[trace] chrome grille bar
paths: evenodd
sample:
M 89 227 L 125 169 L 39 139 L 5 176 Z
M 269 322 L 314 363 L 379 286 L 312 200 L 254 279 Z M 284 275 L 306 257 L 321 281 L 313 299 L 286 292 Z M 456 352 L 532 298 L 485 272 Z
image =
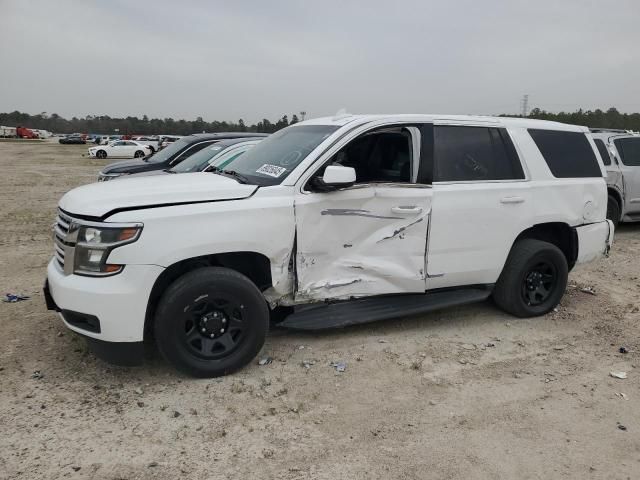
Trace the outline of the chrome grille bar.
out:
M 56 220 L 54 227 L 54 246 L 55 248 L 54 255 L 58 265 L 66 275 L 73 273 L 73 261 L 75 254 L 75 235 L 70 235 L 70 229 L 73 222 L 73 218 L 67 215 L 58 208 Z

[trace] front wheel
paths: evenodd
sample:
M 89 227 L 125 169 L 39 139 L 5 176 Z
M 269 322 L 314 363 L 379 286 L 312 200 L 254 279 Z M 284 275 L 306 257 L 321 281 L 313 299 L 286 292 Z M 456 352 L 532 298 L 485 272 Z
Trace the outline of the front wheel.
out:
M 139 150 L 134 153 L 134 158 L 141 158 L 145 156 L 145 153 L 143 151 Z
M 159 349 L 164 358 L 180 370 L 195 377 L 214 377 L 224 375 L 243 367 L 255 357 L 263 346 L 269 326 L 269 312 L 267 304 L 260 291 L 251 280 L 236 271 L 220 267 L 204 267 L 190 272 L 177 279 L 166 291 L 160 301 L 155 316 L 155 337 Z
M 566 258 L 560 249 L 551 243 L 533 239 L 524 239 L 517 242 L 513 247 L 493 292 L 493 297 L 496 304 L 505 311 L 519 317 L 531 317 L 546 314 L 558 305 L 565 291 L 568 277 L 568 267 Z
M 106 151 L 102 150 L 100 150 L 96 152 L 96 157 L 100 159 L 103 159 L 107 157 L 107 155 Z

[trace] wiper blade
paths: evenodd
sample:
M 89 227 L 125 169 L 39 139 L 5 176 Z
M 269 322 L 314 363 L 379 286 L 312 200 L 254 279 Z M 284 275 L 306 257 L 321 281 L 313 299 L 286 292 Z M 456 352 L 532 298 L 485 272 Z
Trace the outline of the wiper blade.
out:
M 237 172 L 233 170 L 224 170 L 216 166 L 212 166 L 207 169 L 207 171 L 225 176 L 231 176 L 235 179 L 240 183 L 245 184 L 250 183 L 248 178 Z
M 245 184 L 249 183 L 249 179 L 245 176 L 233 170 L 221 170 L 221 172 L 232 176 L 241 183 Z
M 171 174 L 176 174 L 177 172 L 172 169 L 164 169 L 163 172 Z

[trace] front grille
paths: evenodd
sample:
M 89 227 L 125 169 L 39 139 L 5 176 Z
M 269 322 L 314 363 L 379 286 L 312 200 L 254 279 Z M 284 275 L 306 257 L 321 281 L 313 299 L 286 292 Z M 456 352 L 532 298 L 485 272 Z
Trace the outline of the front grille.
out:
M 54 253 L 56 261 L 61 269 L 65 274 L 72 273 L 69 268 L 72 268 L 73 258 L 75 251 L 75 235 L 70 235 L 71 224 L 73 223 L 73 219 L 64 213 L 62 210 L 58 209 L 58 213 L 54 227 L 54 239 L 55 249 Z M 65 259 L 68 259 L 67 263 L 65 263 Z

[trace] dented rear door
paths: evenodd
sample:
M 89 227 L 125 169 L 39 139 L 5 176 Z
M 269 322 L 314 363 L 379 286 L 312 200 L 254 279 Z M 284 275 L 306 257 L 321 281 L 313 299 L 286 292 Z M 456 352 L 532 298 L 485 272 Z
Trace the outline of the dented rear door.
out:
M 432 189 L 429 185 L 404 183 L 382 183 L 354 186 L 343 190 L 325 193 L 298 192 L 295 203 L 297 238 L 296 270 L 297 282 L 296 300 L 342 299 L 374 295 L 425 291 L 425 259 L 428 227 L 431 213 Z

